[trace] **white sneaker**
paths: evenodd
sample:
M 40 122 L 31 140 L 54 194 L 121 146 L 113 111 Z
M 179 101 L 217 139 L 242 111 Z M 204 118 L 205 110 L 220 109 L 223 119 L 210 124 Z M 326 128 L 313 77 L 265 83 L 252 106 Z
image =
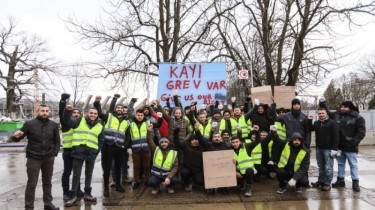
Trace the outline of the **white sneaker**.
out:
M 172 187 L 168 187 L 168 192 L 169 194 L 173 194 L 175 192 L 173 188 Z
M 158 194 L 159 189 L 157 188 L 153 188 L 153 189 L 151 193 L 153 195 L 154 195 Z
M 187 186 L 186 184 L 185 190 L 186 192 L 190 192 L 192 189 L 192 184 L 188 184 Z

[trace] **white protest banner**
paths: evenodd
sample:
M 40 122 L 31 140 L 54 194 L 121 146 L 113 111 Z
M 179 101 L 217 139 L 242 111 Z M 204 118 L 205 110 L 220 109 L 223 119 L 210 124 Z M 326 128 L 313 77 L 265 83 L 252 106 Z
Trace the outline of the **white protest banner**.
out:
M 233 162 L 234 156 L 234 150 L 223 150 L 221 151 L 203 152 L 204 177 L 205 184 L 205 188 L 208 189 L 223 187 L 237 186 L 236 173 L 236 167 Z
M 257 87 L 251 88 L 251 94 L 252 100 L 257 99 L 259 99 L 260 103 L 271 105 L 272 103 L 272 91 L 271 86 L 260 86 L 262 87 Z
M 278 108 L 282 108 L 281 107 L 288 109 L 291 107 L 291 101 L 296 97 L 295 94 L 295 86 L 275 86 L 274 89 L 274 100 Z
M 197 101 L 197 105 L 208 104 L 213 100 L 219 100 L 221 104 L 225 103 L 227 95 L 226 78 L 226 63 L 191 63 L 183 64 L 161 63 L 159 66 L 158 89 L 157 97 L 163 106 L 165 103 L 165 98 L 173 95 L 174 90 L 178 90 L 178 94 L 181 98 L 181 102 L 183 106 L 190 105 L 191 100 Z

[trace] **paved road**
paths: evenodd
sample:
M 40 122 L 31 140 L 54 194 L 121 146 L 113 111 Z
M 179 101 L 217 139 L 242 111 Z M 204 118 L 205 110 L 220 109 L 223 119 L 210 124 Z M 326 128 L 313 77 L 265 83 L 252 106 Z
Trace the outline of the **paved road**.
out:
M 259 210 L 270 209 L 330 209 L 334 210 L 369 209 L 375 209 L 375 165 L 375 146 L 365 146 L 360 148 L 359 159 L 361 193 L 354 193 L 351 189 L 351 182 L 349 171 L 347 171 L 346 183 L 347 185 L 346 189 L 334 189 L 329 192 L 322 192 L 315 188 L 303 189 L 303 193 L 287 192 L 282 195 L 276 194 L 277 186 L 277 181 L 269 179 L 265 179 L 253 185 L 253 196 L 249 198 L 244 197 L 242 192 L 235 188 L 231 189 L 229 195 L 215 194 L 217 195 L 209 195 L 205 193 L 203 189 L 194 188 L 192 192 L 185 192 L 182 186 L 176 186 L 176 194 L 170 195 L 164 192 L 155 196 L 151 196 L 151 189 L 144 187 L 136 190 L 132 190 L 130 184 L 126 185 L 126 193 L 120 193 L 111 190 L 111 198 L 104 198 L 102 195 L 102 173 L 99 158 L 95 166 L 93 181 L 93 195 L 98 197 L 98 202 L 95 204 L 85 204 L 83 200 L 78 202 L 76 206 L 67 209 L 174 209 L 203 209 L 207 210 L 212 209 L 255 209 Z M 26 161 L 24 153 L 11 153 L 2 151 L 0 154 L 0 209 L 23 209 L 24 205 L 24 194 L 26 179 L 25 167 Z M 61 183 L 61 177 L 63 168 L 61 155 L 60 153 L 55 163 L 53 182 L 54 204 L 63 207 Z M 313 182 L 317 181 L 318 171 L 315 156 L 314 149 L 313 150 L 310 171 L 309 170 L 310 181 Z M 37 188 L 35 205 L 39 210 L 43 207 L 41 183 L 40 180 Z M 335 163 L 335 175 L 336 177 L 337 167 Z

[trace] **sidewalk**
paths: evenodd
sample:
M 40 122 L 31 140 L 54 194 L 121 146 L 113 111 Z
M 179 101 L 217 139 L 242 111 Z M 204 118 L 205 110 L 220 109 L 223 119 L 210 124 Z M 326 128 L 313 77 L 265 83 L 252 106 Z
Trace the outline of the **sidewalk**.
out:
M 176 193 L 172 195 L 163 192 L 153 196 L 150 188 L 141 188 L 133 191 L 130 184 L 125 185 L 126 193 L 119 193 L 111 189 L 111 197 L 105 199 L 102 195 L 102 174 L 100 157 L 96 163 L 93 178 L 93 195 L 98 198 L 97 204 L 89 204 L 85 205 L 84 201 L 77 202 L 76 206 L 67 209 L 174 209 L 182 210 L 185 209 L 203 209 L 208 210 L 213 209 L 217 210 L 222 209 L 313 209 L 331 209 L 335 210 L 348 209 L 375 209 L 375 185 L 374 181 L 375 177 L 375 146 L 360 147 L 359 161 L 361 193 L 354 193 L 351 188 L 350 175 L 348 170 L 346 181 L 347 189 L 333 189 L 329 192 L 323 192 L 316 188 L 303 189 L 303 193 L 297 193 L 289 191 L 281 195 L 276 193 L 278 185 L 277 180 L 265 179 L 253 185 L 253 196 L 249 198 L 243 196 L 243 193 L 236 188 L 230 189 L 229 195 L 218 194 L 212 195 L 208 195 L 203 189 L 193 188 L 193 192 L 184 192 L 184 186 L 176 186 Z M 2 173 L 0 180 L 1 209 L 23 209 L 24 205 L 24 192 L 26 181 L 25 165 L 26 161 L 24 153 L 12 154 L 0 153 L 0 169 Z M 61 154 L 56 158 L 55 171 L 53 178 L 53 186 L 54 204 L 63 208 L 62 189 L 61 189 L 62 161 Z M 318 173 L 315 157 L 314 148 L 311 158 L 311 166 L 309 170 L 310 182 L 316 182 Z M 35 206 L 39 209 L 43 208 L 41 181 L 39 181 L 37 189 Z M 335 176 L 336 178 L 337 166 L 335 163 Z

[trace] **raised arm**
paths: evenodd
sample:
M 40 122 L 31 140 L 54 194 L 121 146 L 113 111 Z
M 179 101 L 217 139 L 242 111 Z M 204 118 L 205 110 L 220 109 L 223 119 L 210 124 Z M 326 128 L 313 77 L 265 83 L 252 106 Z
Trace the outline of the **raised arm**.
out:
M 97 109 L 99 118 L 104 122 L 107 122 L 108 118 L 108 114 L 104 114 L 102 111 L 102 108 L 100 103 L 101 97 L 102 96 L 96 96 L 93 106 Z
M 151 151 L 154 152 L 157 146 L 156 145 L 154 142 L 153 127 L 152 123 L 151 125 L 150 123 L 147 127 L 147 140 L 148 146 L 149 146 Z

